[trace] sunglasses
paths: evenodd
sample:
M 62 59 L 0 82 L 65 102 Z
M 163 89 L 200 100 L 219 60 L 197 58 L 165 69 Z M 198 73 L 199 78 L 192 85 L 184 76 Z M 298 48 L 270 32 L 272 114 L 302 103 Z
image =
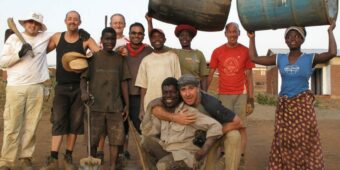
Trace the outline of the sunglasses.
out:
M 132 35 L 137 35 L 141 36 L 145 34 L 142 32 L 135 32 L 133 31 L 129 33 Z

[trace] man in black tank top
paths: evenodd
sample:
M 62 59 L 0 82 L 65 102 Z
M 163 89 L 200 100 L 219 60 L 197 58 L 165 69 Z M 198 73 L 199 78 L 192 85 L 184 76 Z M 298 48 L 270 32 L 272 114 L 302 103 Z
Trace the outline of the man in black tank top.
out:
M 67 170 L 74 170 L 75 168 L 72 162 L 72 154 L 75 142 L 78 134 L 84 134 L 83 121 L 83 105 L 80 96 L 80 73 L 71 72 L 67 71 L 63 68 L 61 60 L 63 55 L 68 52 L 77 52 L 85 55 L 88 48 L 93 52 L 99 51 L 99 48 L 96 43 L 92 38 L 83 38 L 78 28 L 81 23 L 81 19 L 79 13 L 75 11 L 70 11 L 66 14 L 65 23 L 68 31 L 60 33 L 60 32 L 54 34 L 51 39 L 48 47 L 48 51 L 56 50 L 57 57 L 56 78 L 57 84 L 55 88 L 55 97 L 53 102 L 53 106 L 51 118 L 52 128 L 51 153 L 47 160 L 47 165 L 41 169 L 43 170 L 58 169 L 58 153 L 62 140 L 63 135 L 67 135 L 66 144 L 66 150 L 64 156 L 64 168 Z

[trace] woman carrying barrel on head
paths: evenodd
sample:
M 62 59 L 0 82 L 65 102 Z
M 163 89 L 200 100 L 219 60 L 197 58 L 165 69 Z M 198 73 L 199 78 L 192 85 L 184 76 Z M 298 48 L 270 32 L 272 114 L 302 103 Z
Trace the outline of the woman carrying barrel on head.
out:
M 329 44 L 328 51 L 320 54 L 309 54 L 301 52 L 301 46 L 304 42 L 307 31 L 303 28 L 294 26 L 286 29 L 285 34 L 285 41 L 289 49 L 289 54 L 276 54 L 269 56 L 258 56 L 255 44 L 255 33 L 247 33 L 250 39 L 249 48 L 249 54 L 253 62 L 262 65 L 276 65 L 280 72 L 282 80 L 281 90 L 279 96 L 276 111 L 274 137 L 272 145 L 267 169 L 325 169 L 321 146 L 319 133 L 317 127 L 316 116 L 314 108 L 315 97 L 309 89 L 309 80 L 312 74 L 314 66 L 317 64 L 326 62 L 336 56 L 337 47 L 333 32 L 335 25 L 335 21 L 333 21 L 328 29 Z

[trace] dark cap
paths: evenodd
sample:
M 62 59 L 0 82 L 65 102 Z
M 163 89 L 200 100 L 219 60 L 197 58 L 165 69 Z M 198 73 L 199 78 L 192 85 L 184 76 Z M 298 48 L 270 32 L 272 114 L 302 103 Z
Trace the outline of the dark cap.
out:
M 198 87 L 200 82 L 199 81 L 197 78 L 190 74 L 186 74 L 182 75 L 178 80 L 178 82 L 179 88 L 180 88 L 187 85 L 193 85 L 197 87 Z
M 149 38 L 150 37 L 154 34 L 153 33 L 157 32 L 161 33 L 165 38 L 165 35 L 163 31 L 163 30 L 155 28 L 151 30 L 149 34 Z
M 196 36 L 197 32 L 197 29 L 194 27 L 190 25 L 182 24 L 181 24 L 176 27 L 174 32 L 177 37 L 179 37 L 179 34 L 184 30 L 186 30 L 190 32 L 192 36 L 192 38 Z

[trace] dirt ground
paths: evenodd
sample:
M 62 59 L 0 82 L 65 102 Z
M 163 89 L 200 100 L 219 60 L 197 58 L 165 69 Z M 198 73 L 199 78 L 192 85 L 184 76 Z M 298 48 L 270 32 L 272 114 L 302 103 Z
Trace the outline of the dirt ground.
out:
M 268 155 L 270 148 L 273 135 L 274 114 L 275 108 L 274 106 L 265 106 L 257 104 L 254 113 L 249 117 L 248 136 L 248 143 L 246 155 L 246 166 L 248 170 L 264 170 L 268 161 Z M 326 166 L 326 170 L 336 170 L 340 169 L 340 162 L 339 164 L 340 156 L 340 112 L 338 108 L 336 109 L 317 109 L 318 126 L 321 135 L 322 145 Z M 33 162 L 36 169 L 38 169 L 44 165 L 45 159 L 49 154 L 50 147 L 51 125 L 49 121 L 50 113 L 50 102 L 45 105 L 44 113 L 38 128 L 37 135 L 37 144 Z M 131 137 L 129 143 L 129 149 L 132 159 L 128 163 L 125 169 L 130 170 L 135 170 L 142 169 L 138 159 L 137 149 Z M 74 161 L 79 166 L 79 160 L 86 157 L 86 145 L 83 136 L 79 136 L 74 153 Z M 1 114 L 0 119 L 0 143 L 2 146 L 3 128 L 3 120 L 2 116 L 4 101 L 3 95 L 4 93 L 3 88 L 0 88 L 0 110 Z M 108 155 L 106 152 L 106 162 L 108 162 Z M 60 152 L 64 153 L 64 148 L 62 148 Z M 108 169 L 104 165 L 103 170 Z
M 274 127 L 275 107 L 271 106 L 265 106 L 257 104 L 254 113 L 249 117 L 248 136 L 248 144 L 246 154 L 246 161 L 247 169 L 252 170 L 264 170 L 268 161 L 268 157 L 273 136 Z M 340 170 L 340 165 L 339 161 L 340 159 L 340 144 L 339 146 L 340 138 L 340 109 L 317 109 L 316 110 L 319 130 L 321 138 L 321 142 L 325 161 L 326 170 Z

